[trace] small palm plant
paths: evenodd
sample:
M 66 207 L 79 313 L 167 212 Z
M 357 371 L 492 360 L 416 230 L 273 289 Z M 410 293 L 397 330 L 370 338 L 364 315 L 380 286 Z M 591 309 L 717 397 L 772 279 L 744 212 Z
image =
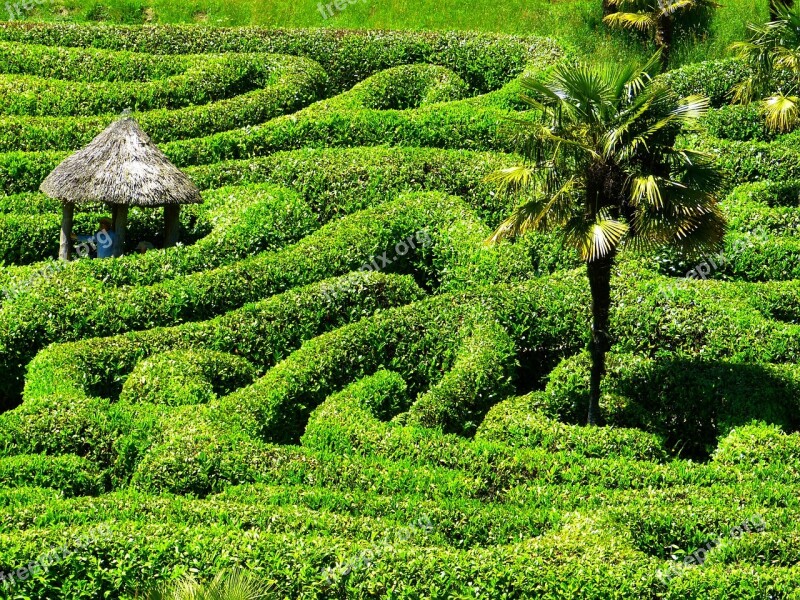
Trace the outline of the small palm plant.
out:
M 731 47 L 734 53 L 749 64 L 752 70 L 752 75 L 742 81 L 733 88 L 733 101 L 747 104 L 757 97 L 762 97 L 762 108 L 766 117 L 766 125 L 775 131 L 782 132 L 790 131 L 800 124 L 800 44 L 800 6 L 788 7 L 781 4 L 774 7 L 777 19 L 762 25 L 747 25 L 752 34 L 748 41 L 735 43 Z M 787 76 L 787 81 L 773 89 L 775 75 L 782 73 Z
M 179 580 L 148 592 L 145 596 L 145 600 L 261 600 L 267 598 L 271 588 L 246 571 L 236 570 L 229 573 L 220 573 L 210 582 L 206 584 L 199 583 L 194 577 L 188 575 Z
M 691 12 L 706 11 L 720 6 L 712 0 L 608 0 L 617 11 L 606 15 L 603 20 L 608 26 L 634 30 L 650 34 L 661 54 L 662 68 L 666 70 L 668 66 L 676 20 L 679 16 Z
M 723 175 L 706 154 L 674 147 L 680 131 L 706 113 L 709 99 L 695 96 L 680 99 L 666 87 L 650 78 L 659 63 L 658 53 L 642 68 L 614 65 L 596 68 L 580 64 L 558 66 L 546 84 L 529 79 L 524 80 L 525 101 L 540 118 L 514 121 L 525 162 L 521 165 L 497 171 L 487 178 L 505 192 L 525 194 L 525 200 L 490 238 L 491 243 L 531 230 L 562 230 L 565 242 L 576 248 L 587 267 L 592 303 L 592 324 L 589 348 L 592 359 L 588 424 L 596 425 L 601 379 L 605 371 L 605 355 L 610 347 L 609 324 L 611 276 L 618 250 L 623 243 L 641 249 L 670 245 L 684 251 L 705 251 L 717 249 L 722 243 L 726 223 L 717 205 L 717 194 L 723 183 Z

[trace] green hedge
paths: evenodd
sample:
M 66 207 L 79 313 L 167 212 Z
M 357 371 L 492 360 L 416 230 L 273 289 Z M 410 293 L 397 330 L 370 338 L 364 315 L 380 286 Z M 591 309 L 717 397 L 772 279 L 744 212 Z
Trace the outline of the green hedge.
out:
M 210 56 L 184 72 L 162 80 L 126 82 L 77 82 L 69 80 L 35 77 L 28 75 L 0 75 L 0 113 L 8 115 L 68 117 L 73 116 L 90 116 L 121 112 L 128 108 L 139 111 L 162 109 L 173 110 L 223 99 L 265 86 L 272 76 L 271 62 L 275 60 L 258 54 L 248 55 L 227 54 L 217 58 Z
M 742 185 L 733 190 L 726 200 L 726 204 L 749 202 L 755 204 L 764 204 L 771 207 L 790 207 L 795 208 L 800 206 L 800 179 L 788 180 L 781 180 L 777 179 L 752 183 Z
M 103 333 L 109 334 L 205 319 L 290 288 L 358 269 L 386 251 L 391 262 L 390 272 L 416 272 L 422 279 L 432 270 L 428 265 L 436 260 L 437 243 L 422 254 L 407 244 L 404 253 L 395 250 L 402 241 L 414 235 L 418 243 L 426 240 L 420 233 L 429 228 L 433 234 L 452 223 L 475 221 L 475 216 L 459 199 L 431 194 L 405 197 L 328 224 L 291 247 L 271 253 L 265 253 L 225 266 L 160 282 L 149 286 L 106 288 L 102 282 L 60 271 L 57 285 L 44 284 L 6 302 L 0 309 L 0 346 L 3 350 L 3 362 L 8 368 L 2 379 L 7 402 L 21 386 L 21 368 L 46 343 L 82 338 L 95 332 L 102 322 Z M 465 243 L 445 236 L 442 252 L 449 253 L 447 243 Z
M 731 90 L 738 83 L 749 75 L 751 71 L 745 62 L 733 59 L 710 61 L 691 64 L 670 71 L 658 77 L 681 97 L 695 94 L 708 97 L 711 101 L 712 106 L 718 107 L 729 103 Z
M 558 59 L 562 53 L 556 43 L 548 38 L 522 37 L 464 32 L 347 31 L 330 29 L 202 28 L 182 26 L 126 27 L 100 25 L 86 26 L 67 24 L 30 24 L 4 23 L 0 28 L 0 40 L 54 46 L 89 47 L 157 54 L 193 54 L 231 52 L 251 52 L 285 54 L 307 57 L 320 63 L 331 76 L 332 92 L 339 93 L 378 71 L 405 64 L 421 63 L 438 64 L 453 70 L 469 84 L 471 89 L 483 92 L 498 88 L 519 73 L 530 63 L 545 66 Z
M 404 424 L 440 428 L 445 432 L 472 436 L 485 415 L 494 404 L 513 393 L 513 363 L 515 352 L 514 343 L 502 328 L 492 323 L 477 325 L 458 349 L 453 366 L 436 385 L 416 399 Z
M 146 82 L 154 80 L 161 80 L 184 73 L 188 68 L 199 66 L 199 61 L 213 57 L 166 55 L 148 53 L 116 52 L 94 48 L 68 48 L 34 44 L 0 42 L 0 73 L 85 82 Z
M 660 437 L 637 429 L 612 427 L 593 428 L 571 425 L 549 418 L 537 409 L 546 401 L 540 397 L 543 392 L 535 392 L 527 396 L 513 398 L 495 405 L 488 413 L 478 429 L 475 439 L 500 442 L 519 447 L 540 447 L 551 452 L 569 451 L 589 457 L 621 457 L 642 460 L 662 461 L 667 457 Z
M 793 365 L 766 365 L 671 358 L 653 359 L 626 354 L 612 355 L 608 359 L 608 372 L 602 386 L 601 414 L 606 423 L 621 427 L 634 427 L 655 433 L 664 437 L 668 446 L 690 456 L 707 455 L 716 444 L 717 437 L 754 419 L 763 419 L 791 430 L 799 429 L 800 371 Z M 587 354 L 568 359 L 551 373 L 546 390 L 533 401 L 534 405 L 552 415 L 574 423 L 583 421 L 588 404 L 589 359 Z M 759 390 L 758 396 L 753 394 L 754 388 Z
M 0 448 L 6 455 L 32 452 L 71 453 L 88 456 L 102 465 L 113 464 L 129 444 L 131 452 L 137 452 L 139 441 L 146 443 L 150 436 L 137 441 L 134 422 L 158 419 L 161 410 L 154 415 L 147 405 L 112 404 L 88 395 L 117 396 L 126 378 L 140 361 L 154 355 L 177 350 L 210 350 L 237 355 L 250 362 L 260 373 L 300 345 L 303 341 L 372 313 L 379 308 L 407 303 L 421 297 L 421 292 L 410 278 L 370 273 L 355 273 L 345 277 L 347 283 L 335 297 L 325 292 L 330 282 L 322 282 L 284 293 L 205 322 L 132 333 L 105 339 L 107 343 L 98 346 L 95 339 L 58 345 L 39 353 L 28 369 L 24 403 L 15 410 L 0 415 Z M 130 465 L 124 455 L 115 468 L 124 474 Z
M 800 133 L 794 133 L 783 136 L 778 140 L 771 142 L 725 140 L 700 136 L 693 136 L 687 141 L 692 148 L 711 154 L 721 168 L 725 169 L 730 174 L 729 185 L 733 186 L 749 182 L 766 181 L 787 181 L 800 179 L 800 150 L 798 144 Z
M 717 109 L 713 109 L 701 120 L 710 135 L 717 138 L 744 141 L 772 141 L 777 136 L 766 125 L 764 116 L 759 104 L 753 103 L 746 105 L 723 105 Z
M 779 465 L 783 468 L 791 470 L 795 476 L 800 477 L 800 436 L 796 433 L 787 436 L 778 426 L 762 422 L 737 426 L 721 440 L 713 455 L 714 461 L 726 465 L 739 466 L 743 468 L 754 468 L 760 466 Z
M 220 58 L 207 58 L 223 76 L 240 78 L 249 76 L 247 71 L 254 69 L 258 72 L 249 86 L 222 78 L 217 84 L 225 93 L 187 99 L 184 106 L 171 106 L 158 96 L 159 86 L 167 86 L 169 82 L 157 80 L 140 92 L 152 96 L 148 102 L 131 104 L 130 94 L 120 90 L 120 102 L 136 110 L 132 116 L 156 143 L 193 138 L 254 125 L 299 109 L 322 97 L 328 77 L 317 64 L 307 59 L 278 55 L 224 55 Z M 109 116 L 48 117 L 44 116 L 5 116 L 0 119 L 0 150 L 7 152 L 18 151 L 51 151 L 75 149 L 86 144 L 116 117 Z M 98 90 L 84 84 L 78 84 L 77 88 L 101 104 L 97 107 L 79 98 L 81 115 L 108 114 L 108 101 L 100 91 L 110 84 L 93 84 Z M 53 101 L 60 111 L 65 109 L 61 99 L 62 91 L 53 89 Z M 184 86 L 196 95 L 205 93 L 201 87 L 189 82 Z M 50 81 L 32 101 L 36 100 L 49 89 L 59 87 Z M 24 115 L 40 114 L 41 108 L 33 111 L 20 109 Z M 205 72 L 199 75 L 204 81 L 214 74 Z M 134 82 L 125 85 L 139 88 L 146 84 Z M 18 81 L 13 80 L 13 94 L 18 93 Z M 76 87 L 75 82 L 60 82 L 72 88 Z M 196 57 L 197 63 L 203 65 L 203 61 Z
M 585 598 L 650 597 L 658 592 L 668 598 L 732 598 L 738 600 L 772 592 L 790 598 L 798 583 L 796 570 L 739 564 L 696 567 L 671 582 L 669 591 L 657 578 L 657 571 L 668 564 L 630 549 L 630 536 L 619 531 L 606 517 L 575 515 L 556 533 L 500 547 L 457 550 L 425 544 L 425 534 L 418 530 L 408 540 L 397 537 L 397 529 L 378 530 L 375 541 L 349 541 L 343 536 L 310 535 L 299 541 L 295 536 L 259 532 L 221 523 L 202 527 L 167 524 L 111 523 L 98 536 L 88 527 L 31 532 L 4 543 L 2 557 L 4 565 L 24 565 L 41 554 L 43 548 L 57 548 L 84 533 L 89 539 L 73 546 L 76 551 L 50 568 L 45 575 L 21 581 L 17 590 L 32 597 L 61 596 L 79 591 L 87 597 L 97 598 L 117 593 L 126 600 L 132 598 L 137 583 L 169 580 L 184 568 L 202 566 L 210 573 L 243 564 L 274 583 L 274 592 L 283 596 L 309 598 L 324 594 L 356 597 L 381 594 L 442 599 L 455 596 L 480 597 L 540 597 L 548 600 L 574 597 L 576 590 Z M 359 568 L 341 579 L 334 589 L 324 589 L 324 568 L 351 560 L 368 551 L 376 564 L 368 568 Z M 519 578 L 519 572 L 536 573 L 535 577 Z M 160 540 L 159 553 L 152 550 L 153 540 Z M 384 549 L 391 542 L 391 551 Z
M 147 402 L 172 406 L 207 403 L 220 395 L 225 395 L 252 382 L 255 376 L 255 369 L 247 360 L 230 354 L 205 350 L 176 350 L 153 356 L 138 363 L 127 377 L 119 397 L 119 401 L 128 403 Z
M 496 194 L 494 187 L 482 182 L 485 176 L 497 169 L 514 164 L 516 157 L 502 153 L 403 147 L 358 147 L 330 149 L 322 148 L 279 152 L 265 157 L 186 168 L 186 172 L 201 189 L 268 181 L 288 186 L 297 191 L 313 208 L 323 221 L 375 205 L 406 191 L 435 191 L 459 196 L 469 203 L 490 226 L 498 224 L 511 208 L 511 201 Z
M 103 478 L 97 467 L 87 459 L 72 455 L 48 456 L 35 454 L 33 455 L 22 455 L 0 459 L 0 483 L 5 487 L 13 487 L 34 486 L 52 488 L 70 496 L 81 495 L 96 495 L 105 489 Z
M 264 251 L 276 250 L 298 240 L 319 227 L 319 219 L 312 214 L 309 206 L 289 190 L 271 185 L 253 185 L 243 187 L 218 189 L 203 194 L 204 204 L 188 206 L 181 214 L 181 246 L 139 254 L 134 251 L 139 241 L 150 241 L 159 247 L 163 238 L 163 218 L 161 210 L 134 207 L 129 214 L 127 254 L 113 261 L 75 260 L 57 268 L 67 279 L 103 282 L 106 286 L 145 285 L 235 262 Z M 23 216 L 13 213 L 0 216 L 0 228 L 6 228 L 5 259 L 22 264 L 56 256 L 61 217 L 54 215 Z M 49 286 L 59 286 L 53 278 L 37 277 L 45 271 L 46 264 L 18 269 L 6 269 L 4 286 L 16 295 Z M 98 218 L 109 212 L 76 212 L 74 231 L 89 232 L 96 230 Z

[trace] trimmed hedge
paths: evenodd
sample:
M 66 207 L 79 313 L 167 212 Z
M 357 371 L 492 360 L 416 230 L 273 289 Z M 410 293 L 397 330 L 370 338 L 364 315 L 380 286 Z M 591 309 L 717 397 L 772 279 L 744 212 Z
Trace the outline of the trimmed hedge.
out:
M 130 104 L 130 95 L 122 91 L 120 102 L 139 111 L 132 114 L 155 143 L 192 138 L 254 125 L 297 110 L 322 97 L 328 77 L 316 63 L 303 58 L 265 54 L 245 55 L 231 55 L 206 57 L 224 76 L 241 78 L 249 76 L 247 71 L 257 67 L 252 86 L 224 80 L 216 84 L 224 93 L 185 100 L 186 106 L 170 106 L 156 92 L 162 86 L 167 86 L 169 81 L 156 80 L 151 83 L 151 90 L 145 89 L 140 93 L 152 96 L 147 103 Z M 114 119 L 106 116 L 51 117 L 26 115 L 39 113 L 25 109 L 22 116 L 7 116 L 0 119 L 0 150 L 37 152 L 74 149 L 86 144 Z M 80 115 L 107 114 L 107 102 L 97 90 L 83 90 L 102 105 L 97 107 L 80 100 Z M 65 110 L 60 98 L 62 91 L 54 91 L 57 110 Z M 188 82 L 193 94 L 204 94 L 202 88 Z M 51 82 L 43 85 L 43 91 L 58 86 Z M 139 88 L 145 84 L 136 82 L 125 85 Z M 205 64 L 200 57 L 193 57 L 199 66 Z M 94 84 L 99 90 L 105 89 L 108 84 Z M 74 82 L 55 82 L 74 87 Z M 200 73 L 204 80 L 212 74 Z M 18 85 L 14 80 L 14 94 Z
M 202 56 L 159 55 L 150 53 L 116 52 L 94 48 L 67 48 L 48 45 L 0 42 L 0 73 L 85 82 L 145 82 L 164 79 L 182 74 L 192 67 L 198 67 Z M 214 62 L 214 56 L 203 57 Z
M 788 181 L 800 179 L 800 132 L 783 136 L 778 140 L 771 142 L 726 140 L 697 136 L 689 137 L 688 142 L 692 148 L 711 154 L 717 163 L 730 174 L 730 186 L 759 181 Z
M 255 376 L 256 370 L 246 359 L 229 354 L 205 350 L 176 350 L 157 355 L 139 362 L 128 376 L 119 397 L 119 401 L 128 403 L 147 402 L 172 406 L 207 403 L 220 395 L 225 395 L 252 382 Z
M 158 109 L 173 110 L 223 99 L 265 86 L 272 76 L 271 62 L 276 58 L 257 54 L 251 55 L 226 54 L 219 57 L 208 56 L 180 74 L 154 81 L 114 82 L 81 82 L 81 86 L 70 80 L 36 77 L 29 75 L 0 75 L 0 114 L 35 117 L 52 116 L 56 117 L 91 116 L 121 112 L 128 108 L 139 111 Z
M 800 477 L 800 436 L 796 433 L 787 436 L 777 425 L 761 422 L 737 426 L 721 440 L 713 455 L 714 461 L 721 464 L 749 468 L 753 468 L 773 465 L 783 469 L 790 469 L 795 477 Z
M 46 343 L 80 338 L 93 333 L 102 322 L 103 332 L 109 334 L 155 327 L 191 320 L 200 321 L 293 287 L 358 269 L 386 251 L 392 255 L 389 270 L 395 272 L 415 272 L 424 277 L 439 250 L 435 242 L 429 250 L 421 253 L 407 244 L 405 253 L 395 250 L 403 240 L 415 235 L 418 243 L 425 239 L 419 232 L 445 230 L 450 223 L 475 221 L 475 216 L 459 199 L 431 194 L 405 197 L 328 224 L 291 247 L 275 252 L 263 254 L 208 271 L 178 277 L 149 286 L 108 288 L 100 282 L 60 272 L 57 285 L 46 285 L 14 298 L 0 307 L 0 347 L 3 351 L 2 364 L 7 367 L 2 382 L 7 404 L 21 386 L 21 368 Z M 464 242 L 443 236 L 444 253 L 450 254 L 446 244 Z
M 735 59 L 725 59 L 727 60 L 708 61 L 686 65 L 659 76 L 662 81 L 679 96 L 700 95 L 710 98 L 712 106 L 718 107 L 729 103 L 732 88 L 751 73 L 749 66 L 745 62 Z
M 153 412 L 145 405 L 110 404 L 89 395 L 118 396 L 124 381 L 140 361 L 154 355 L 177 350 L 210 350 L 238 355 L 253 364 L 260 373 L 308 339 L 372 313 L 379 308 L 407 303 L 421 297 L 421 292 L 410 278 L 370 273 L 356 273 L 346 276 L 347 285 L 334 297 L 324 290 L 331 282 L 322 282 L 281 294 L 206 322 L 131 333 L 106 339 L 106 343 L 98 345 L 96 339 L 57 345 L 39 353 L 28 369 L 24 403 L 15 410 L 0 415 L 0 450 L 7 455 L 35 452 L 80 454 L 104 465 L 114 464 L 123 477 L 131 465 L 125 454 L 127 446 L 133 454 L 139 451 L 139 441 L 147 446 L 149 435 L 138 441 L 135 421 L 157 421 L 162 411 Z
M 643 429 L 664 437 L 668 446 L 690 456 L 706 456 L 716 444 L 717 437 L 754 419 L 763 419 L 791 430 L 799 429 L 800 370 L 794 365 L 767 365 L 672 358 L 656 359 L 624 354 L 611 354 L 608 360 L 608 373 L 603 382 L 601 404 L 601 418 L 611 425 Z M 550 374 L 546 390 L 535 398 L 532 404 L 554 416 L 574 423 L 583 421 L 588 404 L 589 359 L 586 353 L 566 360 Z M 759 389 L 759 395 L 753 396 L 753 389 Z
M 444 432 L 465 435 L 473 435 L 485 414 L 494 404 L 513 393 L 513 361 L 515 353 L 514 343 L 502 327 L 492 323 L 476 325 L 474 329 L 462 343 L 457 353 L 451 370 L 435 385 L 414 402 L 404 423 L 426 427 L 441 428 Z
M 127 254 L 112 261 L 76 260 L 57 267 L 68 279 L 97 281 L 109 286 L 132 285 L 145 285 L 235 262 L 264 251 L 276 250 L 298 240 L 318 228 L 319 222 L 308 205 L 287 189 L 269 185 L 254 185 L 237 188 L 224 188 L 204 193 L 204 204 L 188 206 L 181 213 L 181 239 L 187 246 L 151 251 L 143 255 L 133 252 L 137 243 L 142 240 L 152 241 L 156 246 L 161 245 L 163 234 L 163 218 L 160 210 L 134 207 L 129 214 Z M 56 254 L 60 225 L 60 217 L 53 215 L 23 217 L 15 215 L 0 215 L 0 227 L 14 225 L 8 232 L 8 254 L 17 253 L 19 262 L 45 258 Z M 13 291 L 15 295 L 47 287 L 46 278 L 37 278 L 35 269 L 6 269 L 5 287 Z M 78 212 L 74 231 L 95 231 L 99 217 L 109 213 Z M 29 235 L 25 225 L 30 225 L 30 232 L 37 232 L 36 225 L 44 230 L 35 237 Z M 58 282 L 50 280 L 49 286 L 59 286 Z M 36 246 L 37 236 L 42 242 Z
M 182 26 L 134 27 L 99 25 L 4 23 L 0 26 L 0 40 L 52 46 L 88 47 L 156 54 L 190 54 L 240 52 L 274 53 L 307 57 L 320 63 L 331 76 L 331 91 L 339 93 L 376 72 L 399 65 L 418 63 L 438 64 L 453 70 L 469 84 L 471 89 L 482 92 L 496 89 L 521 72 L 530 63 L 544 67 L 561 57 L 562 53 L 557 44 L 548 38 L 524 37 L 466 32 L 413 32 L 340 30 L 330 29 L 204 28 Z
M 541 397 L 542 392 L 535 392 L 529 395 L 506 400 L 494 406 L 480 425 L 475 437 L 479 440 L 502 442 L 517 447 L 542 448 L 551 452 L 569 451 L 589 457 L 617 457 L 641 460 L 662 461 L 667 457 L 661 437 L 636 429 L 609 427 L 596 428 L 571 425 L 549 418 L 537 409 L 547 401 Z
M 29 454 L 0 459 L 0 484 L 9 487 L 35 486 L 55 489 L 68 496 L 85 495 L 96 495 L 105 489 L 103 478 L 97 467 L 85 458 L 67 454 L 58 456 L 33 455 Z

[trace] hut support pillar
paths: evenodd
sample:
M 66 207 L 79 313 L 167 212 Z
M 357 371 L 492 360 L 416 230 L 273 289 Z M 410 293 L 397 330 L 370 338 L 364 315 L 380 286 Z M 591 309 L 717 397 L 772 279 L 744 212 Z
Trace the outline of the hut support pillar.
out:
M 179 228 L 180 224 L 179 220 L 180 210 L 180 204 L 169 204 L 164 206 L 164 247 L 171 247 L 176 245 L 178 241 Z
M 68 203 L 62 203 L 62 217 L 60 237 L 59 260 L 68 261 L 69 257 L 74 214 L 74 204 Z
M 114 229 L 116 236 L 113 251 L 113 256 L 118 257 L 122 255 L 125 245 L 126 231 L 127 227 L 128 207 L 127 205 L 118 205 L 117 208 L 115 218 Z

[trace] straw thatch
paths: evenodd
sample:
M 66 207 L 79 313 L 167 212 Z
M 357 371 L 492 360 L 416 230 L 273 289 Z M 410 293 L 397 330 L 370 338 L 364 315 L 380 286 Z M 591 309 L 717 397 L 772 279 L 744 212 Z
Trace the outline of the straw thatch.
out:
M 151 207 L 180 204 L 201 203 L 200 192 L 190 179 L 174 166 L 131 117 L 123 117 L 112 124 L 84 148 L 64 160 L 41 184 L 40 190 L 49 196 L 71 204 L 102 202 L 119 205 Z

